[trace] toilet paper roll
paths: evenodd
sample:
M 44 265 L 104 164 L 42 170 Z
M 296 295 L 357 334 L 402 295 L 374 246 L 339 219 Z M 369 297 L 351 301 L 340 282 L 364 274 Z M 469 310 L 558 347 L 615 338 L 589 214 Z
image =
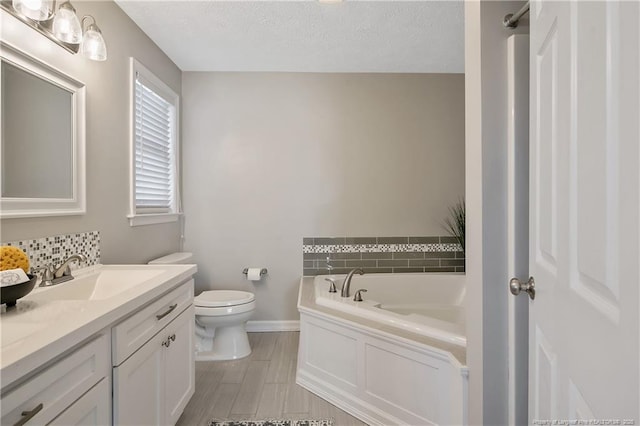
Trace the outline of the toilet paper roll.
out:
M 261 269 L 263 268 L 248 268 L 247 275 L 247 279 L 251 281 L 259 281 L 261 278 Z

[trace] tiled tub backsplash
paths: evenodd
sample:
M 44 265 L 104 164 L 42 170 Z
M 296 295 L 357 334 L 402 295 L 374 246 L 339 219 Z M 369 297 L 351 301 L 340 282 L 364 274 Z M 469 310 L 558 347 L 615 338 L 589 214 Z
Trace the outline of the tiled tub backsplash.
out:
M 77 253 L 85 255 L 88 260 L 79 264 L 73 263 L 71 266 L 72 269 L 100 264 L 100 231 L 91 231 L 89 232 L 66 234 L 46 237 L 35 239 L 29 239 L 0 243 L 2 245 L 7 245 L 21 248 L 29 257 L 30 265 L 33 269 L 48 264 L 58 265 L 71 255 Z
M 464 254 L 456 239 L 448 236 L 435 236 L 431 237 L 307 237 L 303 239 L 303 275 L 342 274 L 348 273 L 352 268 L 361 267 L 367 273 L 444 272 L 465 272 L 465 263 Z M 327 267 L 327 257 L 332 268 Z

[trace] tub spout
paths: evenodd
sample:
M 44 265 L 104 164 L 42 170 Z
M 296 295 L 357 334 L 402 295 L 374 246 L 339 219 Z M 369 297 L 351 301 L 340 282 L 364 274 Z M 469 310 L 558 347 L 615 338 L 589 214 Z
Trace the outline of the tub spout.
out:
M 348 273 L 343 283 L 343 285 L 341 291 L 341 296 L 344 297 L 349 297 L 350 295 L 350 287 L 352 276 L 356 273 L 360 274 L 358 275 L 363 275 L 364 271 L 360 268 L 355 268 Z

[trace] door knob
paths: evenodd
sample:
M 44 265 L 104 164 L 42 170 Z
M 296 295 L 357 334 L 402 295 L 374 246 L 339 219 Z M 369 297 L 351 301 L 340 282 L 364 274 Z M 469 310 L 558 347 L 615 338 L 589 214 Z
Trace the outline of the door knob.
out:
M 519 295 L 522 291 L 526 292 L 529 296 L 531 300 L 535 300 L 535 282 L 533 277 L 530 277 L 526 283 L 522 283 L 518 278 L 512 278 L 509 283 L 510 292 L 515 296 Z

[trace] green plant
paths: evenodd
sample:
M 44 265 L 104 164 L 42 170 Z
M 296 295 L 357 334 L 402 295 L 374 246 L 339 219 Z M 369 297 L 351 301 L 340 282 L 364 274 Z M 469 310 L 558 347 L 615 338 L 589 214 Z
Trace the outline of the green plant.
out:
M 462 249 L 463 253 L 465 252 L 465 220 L 466 210 L 464 198 L 449 208 L 450 216 L 445 219 L 444 224 L 445 230 L 451 235 L 456 238 Z

